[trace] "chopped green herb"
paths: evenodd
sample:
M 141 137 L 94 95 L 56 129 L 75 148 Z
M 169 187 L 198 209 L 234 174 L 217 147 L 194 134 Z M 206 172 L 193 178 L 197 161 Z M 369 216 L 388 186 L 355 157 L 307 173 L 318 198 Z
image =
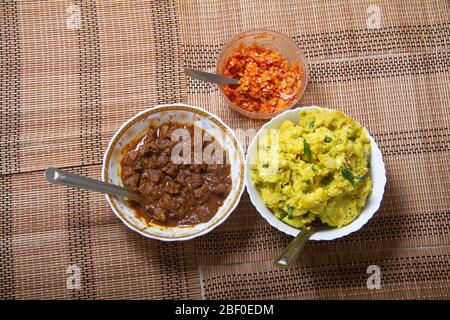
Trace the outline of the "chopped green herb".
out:
M 331 138 L 327 136 L 328 137 L 325 137 L 324 141 L 327 143 L 329 143 L 333 140 Z
M 309 126 L 309 130 L 310 129 L 314 128 L 315 122 L 316 121 L 312 121 L 309 125 L 308 128 Z
M 280 214 L 280 215 L 279 219 L 282 220 L 288 215 L 286 212 L 282 211 Z
M 311 169 L 313 172 L 317 172 L 319 170 L 313 165 L 312 164 Z
M 265 163 L 261 166 L 264 168 L 268 168 L 269 166 L 269 164 L 267 163 Z
M 366 172 L 362 177 L 358 178 L 358 179 L 356 183 L 358 185 L 363 183 L 370 175 L 370 171 Z
M 305 140 L 307 139 L 303 139 L 304 152 L 306 156 L 308 161 L 310 162 L 312 159 L 312 155 L 310 147 L 307 141 Z
M 345 167 L 346 168 L 342 169 L 342 176 L 346 179 L 353 185 L 357 184 L 356 183 L 355 179 L 353 174 L 349 168 Z
M 371 161 L 370 157 L 367 161 L 367 168 L 370 169 L 371 167 Z
M 287 218 L 291 220 L 293 219 L 293 212 L 295 208 L 294 206 L 290 204 L 286 204 L 286 206 Z
M 286 207 L 286 209 L 289 214 L 293 214 L 292 213 L 295 208 L 293 205 L 289 204 L 287 204 Z

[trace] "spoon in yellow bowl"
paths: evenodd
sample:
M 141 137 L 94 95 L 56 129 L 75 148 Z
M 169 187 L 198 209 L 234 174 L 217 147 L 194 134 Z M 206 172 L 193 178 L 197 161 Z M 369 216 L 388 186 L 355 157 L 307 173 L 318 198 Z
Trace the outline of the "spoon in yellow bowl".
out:
M 313 234 L 318 231 L 330 228 L 328 225 L 321 223 L 320 219 L 316 219 L 307 227 L 302 229 L 299 233 L 284 249 L 280 255 L 275 259 L 274 263 L 276 267 L 282 268 L 286 268 L 292 266 L 295 261 L 306 243 Z

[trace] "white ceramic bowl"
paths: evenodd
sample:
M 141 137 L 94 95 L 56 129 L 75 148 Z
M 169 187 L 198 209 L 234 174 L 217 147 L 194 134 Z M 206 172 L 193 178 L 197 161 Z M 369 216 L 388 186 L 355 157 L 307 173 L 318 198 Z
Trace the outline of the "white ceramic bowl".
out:
M 207 233 L 225 221 L 238 204 L 244 189 L 244 180 L 245 172 L 243 148 L 235 136 L 232 130 L 216 116 L 200 108 L 182 104 L 171 104 L 169 105 L 161 105 L 142 111 L 124 123 L 112 138 L 104 155 L 102 171 L 102 180 L 114 184 L 123 185 L 120 176 L 120 161 L 124 153 L 124 146 L 143 134 L 152 123 L 160 124 L 172 120 L 188 123 L 196 121 L 202 121 L 202 129 L 214 136 L 216 140 L 227 152 L 230 159 L 232 183 L 232 190 L 216 214 L 210 221 L 193 226 L 179 227 L 165 227 L 154 224 L 149 225 L 140 219 L 136 217 L 134 210 L 123 199 L 107 195 L 106 198 L 116 216 L 120 219 L 131 229 L 146 237 L 167 241 L 188 240 Z M 222 133 L 217 136 L 217 132 Z
M 383 195 L 386 182 L 386 173 L 381 151 L 373 138 L 369 135 L 372 149 L 371 158 L 371 176 L 373 184 L 373 190 L 362 213 L 351 223 L 341 228 L 331 228 L 328 230 L 318 231 L 311 236 L 310 240 L 332 240 L 347 235 L 360 229 L 374 214 L 379 208 Z M 267 122 L 258 132 L 253 139 L 247 151 L 246 164 L 246 187 L 250 197 L 251 201 L 263 218 L 267 220 L 270 225 L 287 234 L 295 237 L 301 231 L 276 218 L 270 209 L 266 207 L 262 200 L 258 191 L 251 181 L 251 170 L 250 165 L 255 162 L 257 155 L 257 140 L 259 135 L 265 130 L 278 128 L 285 120 L 289 120 L 294 123 L 298 123 L 299 115 L 300 110 L 320 108 L 316 106 L 298 108 L 286 111 Z

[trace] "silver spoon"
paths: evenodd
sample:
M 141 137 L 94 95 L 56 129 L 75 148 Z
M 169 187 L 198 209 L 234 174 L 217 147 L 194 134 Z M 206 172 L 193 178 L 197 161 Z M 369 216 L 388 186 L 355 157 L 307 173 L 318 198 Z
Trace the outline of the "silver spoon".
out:
M 112 184 L 92 179 L 84 176 L 78 175 L 65 171 L 55 168 L 51 167 L 46 169 L 44 174 L 47 181 L 51 183 L 61 185 L 93 191 L 129 199 L 133 200 L 139 203 L 145 212 L 151 217 L 153 216 L 148 212 L 143 204 L 144 202 L 144 197 L 140 194 L 136 192 L 131 191 L 119 186 Z
M 330 227 L 316 220 L 314 220 L 312 224 L 308 227 L 301 230 L 297 236 L 286 246 L 278 258 L 276 258 L 274 262 L 275 266 L 282 268 L 286 268 L 292 266 L 295 261 L 302 250 L 304 246 L 312 235 L 317 231 L 326 229 L 330 228 Z
M 187 75 L 193 78 L 203 81 L 219 84 L 232 84 L 237 85 L 239 84 L 239 80 L 231 78 L 226 77 L 218 74 L 205 72 L 188 68 L 183 69 Z

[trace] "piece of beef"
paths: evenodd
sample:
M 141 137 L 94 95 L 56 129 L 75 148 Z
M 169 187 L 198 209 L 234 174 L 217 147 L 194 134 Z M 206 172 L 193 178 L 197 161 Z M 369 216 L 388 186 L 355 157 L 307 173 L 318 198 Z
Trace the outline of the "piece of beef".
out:
M 190 181 L 192 185 L 193 188 L 197 188 L 203 185 L 203 179 L 201 174 L 195 173 L 193 174 L 192 175 Z
M 160 181 L 163 175 L 163 173 L 159 170 L 152 169 L 147 172 L 149 176 L 150 181 L 156 184 L 157 183 Z
M 160 198 L 159 203 L 159 205 L 164 208 L 170 211 L 174 211 L 180 207 L 180 204 L 173 199 L 170 195 L 166 194 L 165 194 Z
M 176 201 L 180 203 L 183 207 L 188 208 L 192 207 L 196 205 L 196 200 L 194 195 L 192 191 L 186 188 L 181 191 L 181 195 L 180 196 L 176 198 Z
M 201 187 L 194 189 L 194 195 L 197 200 L 198 203 L 203 203 L 209 200 L 209 190 L 207 185 L 205 184 L 204 183 Z
M 179 169 L 179 165 L 174 164 L 173 162 L 169 161 L 166 166 L 162 169 L 165 173 L 172 177 L 175 177 L 177 174 Z
M 176 194 L 180 193 L 181 189 L 181 185 L 174 181 L 170 180 L 169 180 L 166 185 L 164 189 L 164 191 L 165 191 L 171 194 Z
M 133 167 L 128 167 L 124 166 L 121 171 L 121 175 L 122 181 L 125 187 L 135 190 L 136 189 L 138 185 L 140 180 L 140 176 L 139 172 L 135 171 Z
M 148 180 L 142 180 L 139 185 L 138 190 L 142 195 L 151 197 L 152 195 L 152 191 L 155 187 L 155 185 Z
M 133 190 L 135 190 L 137 187 L 139 183 L 139 179 L 140 179 L 138 172 L 134 174 L 129 176 L 122 179 L 123 181 L 124 186 Z
M 194 173 L 202 173 L 206 171 L 207 167 L 207 165 L 203 163 L 201 164 L 193 164 L 189 165 L 189 170 Z
M 164 222 L 167 220 L 167 212 L 165 209 L 158 206 L 155 206 L 151 204 L 149 204 L 145 206 L 146 209 L 157 221 Z
M 187 186 L 188 183 L 190 183 L 190 178 L 192 174 L 189 170 L 188 170 L 183 169 L 179 170 L 175 180 L 183 186 Z
M 169 158 L 166 153 L 161 153 L 157 158 L 156 163 L 156 167 L 158 168 L 162 168 L 168 163 L 169 159 Z
M 135 166 L 138 159 L 139 154 L 138 150 L 131 150 L 129 151 L 128 151 L 122 160 L 122 165 L 127 166 Z
M 224 183 L 220 183 L 216 184 L 213 184 L 209 186 L 209 189 L 214 193 L 218 194 L 222 194 L 229 193 L 230 191 L 230 187 L 228 184 Z

